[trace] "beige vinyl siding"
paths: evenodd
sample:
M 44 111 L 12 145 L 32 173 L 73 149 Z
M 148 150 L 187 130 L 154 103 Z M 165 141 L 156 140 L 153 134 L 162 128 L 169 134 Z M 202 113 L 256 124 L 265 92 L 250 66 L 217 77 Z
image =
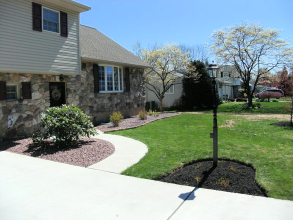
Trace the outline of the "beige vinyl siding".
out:
M 53 5 L 48 4 L 48 2 L 23 0 L 0 0 L 0 72 L 23 73 L 35 73 L 76 74 L 80 74 L 80 68 L 79 35 L 79 13 L 68 10 L 64 8 L 58 8 Z M 32 29 L 32 2 L 38 3 L 45 7 L 53 10 L 66 12 L 68 17 L 68 37 L 61 37 L 59 33 L 55 33 L 47 31 L 38 32 Z
M 164 95 L 163 104 L 165 106 L 171 106 L 175 104 L 180 98 L 182 94 L 183 87 L 182 86 L 182 78 L 180 78 L 176 80 L 176 83 L 180 83 L 174 85 L 174 94 L 166 94 Z M 159 106 L 159 100 L 155 94 L 155 93 L 151 91 L 146 88 L 146 97 L 147 101 L 155 101 L 158 106 Z M 162 87 L 161 88 L 162 90 Z

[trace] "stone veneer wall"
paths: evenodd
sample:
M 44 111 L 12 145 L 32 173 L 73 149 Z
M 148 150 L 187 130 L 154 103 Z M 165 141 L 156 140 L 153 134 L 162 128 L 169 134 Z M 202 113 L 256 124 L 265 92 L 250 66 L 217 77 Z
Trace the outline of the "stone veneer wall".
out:
M 92 120 L 95 125 L 101 122 L 108 122 L 111 112 L 120 110 L 125 117 L 136 115 L 145 107 L 145 91 L 143 81 L 143 70 L 136 68 L 130 68 L 130 92 L 118 93 L 94 93 L 93 63 L 87 63 L 82 70 L 80 75 L 72 75 L 64 76 L 64 81 L 66 84 L 66 103 L 77 106 L 88 115 L 90 115 Z M 40 114 L 46 110 L 50 105 L 49 82 L 59 82 L 59 75 L 43 74 L 27 74 L 5 73 L 0 73 L 0 81 L 6 81 L 6 84 L 18 84 L 19 99 L 15 101 L 0 101 L 0 139 L 4 137 L 9 138 L 31 136 L 33 132 L 37 130 L 40 119 Z M 21 88 L 21 82 L 31 82 L 32 95 L 32 99 L 22 99 Z M 15 120 L 12 127 L 8 129 L 8 116 L 13 116 Z M 125 86 L 125 78 L 124 83 Z

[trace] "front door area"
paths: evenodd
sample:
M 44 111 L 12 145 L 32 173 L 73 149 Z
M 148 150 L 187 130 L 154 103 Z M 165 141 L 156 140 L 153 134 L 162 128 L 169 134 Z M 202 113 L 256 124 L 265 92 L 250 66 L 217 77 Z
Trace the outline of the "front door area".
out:
M 50 107 L 55 107 L 63 105 L 61 104 L 66 104 L 65 93 L 65 82 L 49 82 L 50 100 Z

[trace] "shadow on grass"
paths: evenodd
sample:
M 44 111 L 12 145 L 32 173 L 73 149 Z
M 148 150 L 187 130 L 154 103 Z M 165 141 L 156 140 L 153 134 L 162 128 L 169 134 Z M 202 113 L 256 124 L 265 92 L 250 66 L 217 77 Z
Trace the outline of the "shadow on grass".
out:
M 287 130 L 293 130 L 293 127 L 290 121 L 283 121 L 279 122 L 270 124 L 271 125 L 278 126 L 282 127 Z

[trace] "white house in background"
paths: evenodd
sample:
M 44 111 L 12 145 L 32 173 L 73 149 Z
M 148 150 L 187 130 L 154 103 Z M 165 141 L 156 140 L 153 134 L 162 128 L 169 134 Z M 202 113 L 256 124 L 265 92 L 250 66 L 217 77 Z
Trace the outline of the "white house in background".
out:
M 222 65 L 224 66 L 220 66 L 220 68 L 217 79 L 216 79 L 218 91 L 219 96 L 220 100 L 227 100 L 230 98 L 235 98 L 239 96 L 239 92 L 238 91 L 241 87 L 241 79 L 238 75 L 238 73 L 235 67 L 230 65 Z
M 169 90 L 165 93 L 165 96 L 163 100 L 163 106 L 166 107 L 172 106 L 177 104 L 182 94 L 183 89 L 182 86 L 182 80 L 184 76 L 184 73 L 176 73 L 177 78 L 174 85 L 171 86 Z M 155 105 L 158 106 L 159 106 L 159 100 L 155 94 L 155 93 L 146 88 L 146 99 L 148 103 L 149 101 L 151 106 L 155 101 Z M 161 88 L 162 90 L 162 85 L 158 84 Z

